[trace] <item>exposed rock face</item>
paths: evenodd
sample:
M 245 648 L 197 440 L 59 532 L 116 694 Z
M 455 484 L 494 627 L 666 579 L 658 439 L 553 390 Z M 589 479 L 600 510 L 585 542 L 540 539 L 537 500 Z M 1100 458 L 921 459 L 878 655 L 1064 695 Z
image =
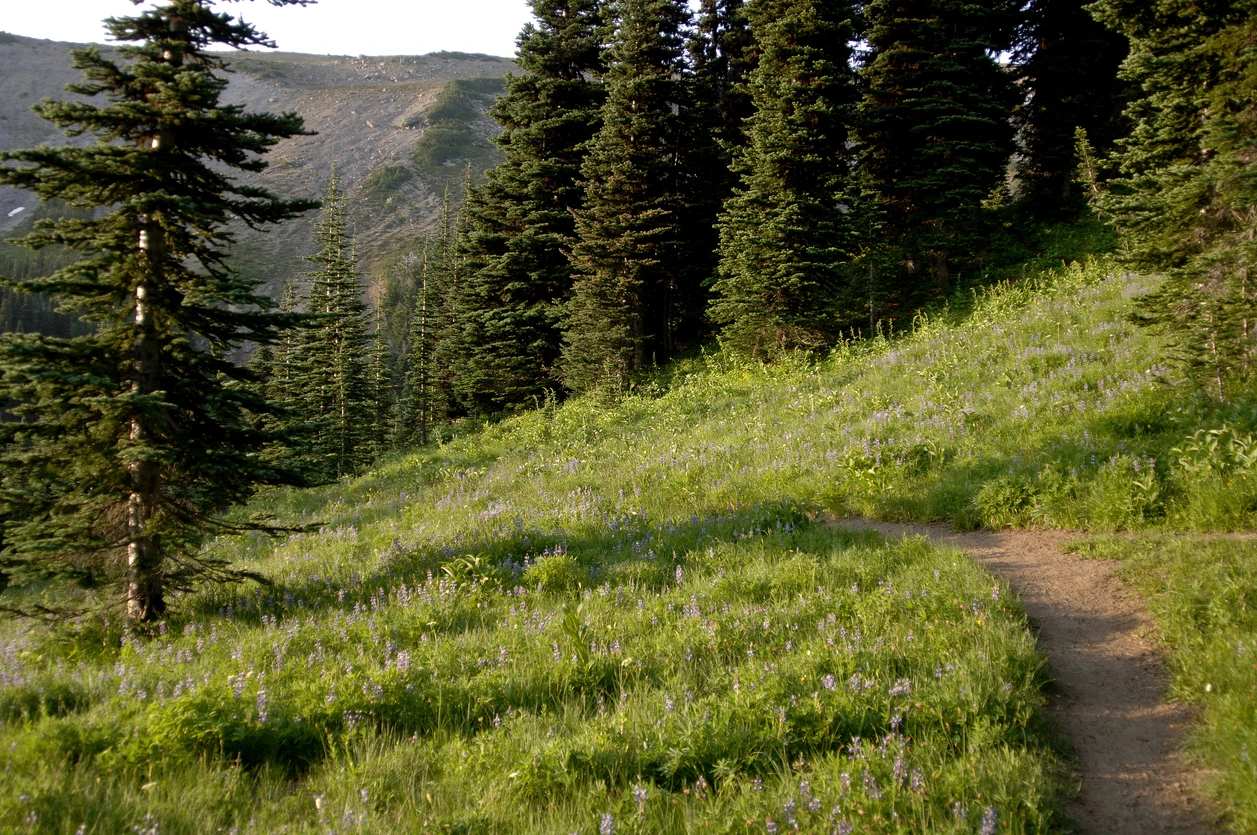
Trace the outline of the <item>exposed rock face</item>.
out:
M 510 59 L 462 53 L 437 53 L 421 56 L 359 57 L 250 52 L 236 54 L 225 101 L 243 103 L 253 110 L 296 111 L 316 135 L 285 140 L 269 154 L 270 168 L 255 179 L 282 196 L 320 196 L 335 165 L 343 183 L 361 257 L 368 270 L 434 227 L 446 185 L 457 196 L 469 158 L 477 175 L 494 162 L 496 150 L 485 141 L 497 128 L 484 112 L 491 100 L 490 84 L 481 83 L 469 100 L 471 116 L 459 127 L 470 142 L 464 153 L 435 166 L 415 162 L 411 153 L 430 124 L 427 115 L 446 86 L 456 79 L 500 79 L 515 68 Z M 59 131 L 29 110 L 40 98 L 66 98 L 65 85 L 81 78 L 70 66 L 69 51 L 79 45 L 0 34 L 0 150 L 67 142 Z M 312 251 L 310 218 L 284 224 L 264 234 L 241 230 L 236 265 L 264 279 L 272 292 L 305 269 L 300 256 Z M 35 196 L 0 186 L 0 235 L 15 232 L 39 204 Z

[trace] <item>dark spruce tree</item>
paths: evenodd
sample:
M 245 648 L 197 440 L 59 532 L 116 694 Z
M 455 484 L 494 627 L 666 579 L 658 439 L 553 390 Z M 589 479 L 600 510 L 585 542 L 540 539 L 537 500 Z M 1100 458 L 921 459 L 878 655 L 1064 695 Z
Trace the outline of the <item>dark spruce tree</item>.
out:
M 1253 150 L 1257 145 L 1257 4 L 1251 0 L 1199 0 L 1145 3 L 1131 0 L 1103 0 L 1094 6 L 1100 18 L 1129 37 L 1131 49 L 1121 73 L 1138 93 L 1125 111 L 1132 128 L 1115 155 L 1117 171 L 1101 204 L 1122 231 L 1121 255 L 1133 269 L 1166 275 L 1161 287 L 1141 303 L 1146 322 L 1165 328 L 1174 337 L 1179 357 L 1200 383 L 1221 396 L 1232 382 L 1252 377 L 1257 316 L 1257 287 L 1252 276 L 1257 257 L 1257 179 L 1254 175 Z
M 858 92 L 851 61 L 854 10 L 852 4 L 822 0 L 758 0 L 753 20 L 759 58 L 750 83 L 755 110 L 747 124 L 749 144 L 736 160 L 742 181 L 720 219 L 720 273 L 709 315 L 719 326 L 722 341 L 751 356 L 769 355 L 787 348 L 822 344 L 854 306 L 844 286 L 844 267 L 854 246 L 848 215 L 852 203 L 849 142 Z
M 678 314 L 676 340 L 685 344 L 708 335 L 710 325 L 704 314 L 718 259 L 717 216 L 739 180 L 732 161 L 747 143 L 743 124 L 753 111 L 748 79 L 756 56 L 747 7 L 742 0 L 702 0 L 687 46 L 693 70 L 687 93 L 688 111 L 681 127 L 686 133 L 681 144 L 682 237 L 688 242 L 689 254 L 678 268 L 678 292 L 673 302 Z
M 677 296 L 685 297 L 689 288 L 677 287 L 689 256 L 683 212 L 683 107 L 687 83 L 683 30 L 690 16 L 681 0 L 623 0 L 618 5 L 618 28 L 608 53 L 607 96 L 599 132 L 592 141 L 582 168 L 585 185 L 584 203 L 576 214 L 577 240 L 571 251 L 576 276 L 565 320 L 562 372 L 564 383 L 573 391 L 626 387 L 630 374 L 653 359 L 664 361 L 673 354 Z
M 403 261 L 403 267 L 408 273 L 414 289 L 407 344 L 408 349 L 404 394 L 405 398 L 400 440 L 406 445 L 425 445 L 435 424 L 448 414 L 438 366 L 438 351 L 443 321 L 442 297 L 444 288 L 442 280 L 447 275 L 441 262 L 440 247 L 426 247 L 422 255 L 409 254 Z
M 274 46 L 254 28 L 195 0 L 171 0 L 148 11 L 106 22 L 123 60 L 107 60 L 95 47 L 74 52 L 73 61 L 86 79 L 68 88 L 89 100 L 37 104 L 36 112 L 72 135 L 96 135 L 96 144 L 0 153 L 0 182 L 103 215 L 43 222 L 21 242 L 32 250 L 60 244 L 83 257 L 48 277 L 7 283 L 24 292 L 46 293 L 93 325 L 92 333 L 71 338 L 8 334 L 0 343 L 0 396 L 13 403 L 17 421 L 0 427 L 0 507 L 7 572 L 23 575 L 57 575 L 118 590 L 128 620 L 135 622 L 161 619 L 172 591 L 186 589 L 199 578 L 232 578 L 232 570 L 198 550 L 208 534 L 240 527 L 221 516 L 226 508 L 249 497 L 258 485 L 289 480 L 262 452 L 270 441 L 253 416 L 267 409 L 248 370 L 230 362 L 229 353 L 243 342 L 271 344 L 287 322 L 252 282 L 226 267 L 227 223 L 262 225 L 286 219 L 317 204 L 285 201 L 232 179 L 231 171 L 260 171 L 263 154 L 280 139 L 304 133 L 296 115 L 249 114 L 238 106 L 221 104 L 224 58 L 207 47 Z
M 489 112 L 504 129 L 496 140 L 505 159 L 489 172 L 486 184 L 472 191 L 463 207 L 464 231 L 457 246 L 465 265 L 451 305 L 462 312 L 449 354 L 456 397 L 471 413 L 487 414 L 520 408 L 560 386 L 557 369 L 561 348 L 561 313 L 573 286 L 567 251 L 575 235 L 573 214 L 583 199 L 580 171 L 586 144 L 597 131 L 602 101 L 602 8 L 599 0 L 533 0 L 531 4 L 536 20 L 521 31 L 517 61 L 523 73 L 508 79 L 506 91 Z
M 882 204 L 885 235 L 900 251 L 902 295 L 915 300 L 947 289 L 954 271 L 971 265 L 985 244 L 983 203 L 1004 183 L 1013 145 L 1012 115 L 1015 101 L 1011 74 L 999 65 L 996 55 L 1011 45 L 1017 5 L 1013 0 L 870 0 L 865 9 L 869 52 L 862 73 L 867 88 L 861 107 L 860 125 L 863 174 Z
M 1107 155 L 1124 132 L 1123 110 L 1128 86 L 1118 76 L 1118 70 L 1129 49 L 1125 35 L 1108 29 L 1087 11 L 1091 0 L 1034 0 L 1025 11 L 1014 59 L 1026 99 L 1018 112 L 1017 123 L 1021 135 L 1022 157 L 1017 166 L 1019 200 L 1039 218 L 1076 215 L 1082 208 L 1084 195 L 1074 182 L 1078 165 L 1076 133 L 1080 127 L 1096 152 Z
M 328 481 L 356 472 L 371 459 L 372 406 L 369 383 L 366 310 L 354 250 L 348 236 L 344 203 L 338 179 L 334 173 L 323 200 L 322 214 L 314 232 L 320 251 L 307 259 L 314 265 L 306 312 L 311 320 L 299 345 L 295 377 L 296 398 L 305 419 L 317 428 L 309 446 L 308 461 L 315 477 Z

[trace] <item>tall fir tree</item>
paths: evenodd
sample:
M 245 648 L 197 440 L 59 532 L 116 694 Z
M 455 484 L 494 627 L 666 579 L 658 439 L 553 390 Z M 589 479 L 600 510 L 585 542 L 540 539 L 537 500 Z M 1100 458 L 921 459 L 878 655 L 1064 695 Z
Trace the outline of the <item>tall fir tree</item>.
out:
M 753 20 L 759 58 L 750 83 L 755 110 L 748 122 L 749 145 L 736 161 L 742 182 L 720 219 L 720 271 L 710 315 L 721 327 L 722 341 L 749 355 L 771 354 L 784 348 L 821 344 L 854 306 L 844 289 L 844 266 L 853 249 L 852 228 L 847 216 L 853 203 L 849 143 L 858 90 L 851 62 L 855 11 L 852 4 L 820 0 L 758 0 Z
M 1252 375 L 1257 321 L 1257 288 L 1253 277 L 1257 264 L 1257 178 L 1253 162 L 1257 139 L 1257 4 L 1251 0 L 1198 0 L 1139 3 L 1128 0 L 1102 0 L 1095 5 L 1100 18 L 1129 37 L 1131 50 L 1121 72 L 1137 92 L 1126 112 L 1133 128 L 1115 155 L 1118 172 L 1101 204 L 1122 230 L 1122 255 L 1133 268 L 1167 276 L 1160 289 L 1142 301 L 1145 320 L 1167 329 L 1175 338 L 1180 358 L 1201 383 L 1221 396 L 1231 381 Z
M 675 305 L 678 312 L 677 341 L 690 342 L 708 335 L 709 324 L 705 316 L 709 289 L 719 260 L 717 218 L 726 200 L 731 196 L 740 177 L 732 162 L 748 143 L 744 123 L 754 111 L 749 82 L 757 51 L 751 31 L 748 5 L 741 0 L 701 0 L 689 38 L 688 49 L 693 69 L 686 98 L 688 108 L 681 128 L 686 132 L 681 144 L 681 177 L 683 238 L 688 242 L 688 253 L 680 267 Z
M 420 289 L 424 292 L 430 345 L 428 354 L 430 366 L 430 395 L 427 400 L 427 414 L 431 425 L 461 414 L 455 391 L 455 369 L 464 349 L 458 338 L 470 312 L 458 306 L 466 274 L 466 259 L 458 248 L 458 242 L 465 234 L 463 208 L 472 189 L 472 171 L 468 167 L 464 183 L 462 201 L 456 206 L 447 189 L 444 196 L 437 235 L 426 243 L 421 284 L 415 284 L 414 298 L 418 301 Z
M 402 439 L 406 445 L 425 445 L 435 424 L 446 414 L 444 398 L 439 382 L 437 351 L 442 329 L 442 305 L 441 265 L 433 263 L 433 247 L 426 247 L 421 255 L 410 255 L 403 262 L 403 268 L 407 270 L 415 288 L 407 343 L 408 347 Z M 438 248 L 435 255 L 439 260 L 440 252 Z
M 983 203 L 1004 184 L 1013 145 L 1012 119 L 1015 100 L 1011 74 L 999 65 L 997 55 L 1011 45 L 1018 4 L 1010 0 L 870 0 L 866 6 L 868 54 L 862 72 L 867 89 L 861 107 L 861 161 L 864 177 L 881 202 L 888 239 L 901 250 L 906 296 L 946 290 L 956 269 L 969 266 L 985 244 Z
M 1080 127 L 1096 152 L 1103 154 L 1110 152 L 1124 132 L 1123 112 L 1128 85 L 1118 77 L 1118 71 L 1129 50 L 1125 36 L 1107 28 L 1087 11 L 1091 0 L 1034 0 L 1025 10 L 1014 58 L 1025 100 L 1018 112 L 1017 123 L 1021 137 L 1022 157 L 1017 166 L 1019 198 L 1038 218 L 1076 214 L 1083 207 L 1083 193 L 1074 183 L 1080 161 L 1076 149 L 1076 133 Z
M 313 320 L 305 332 L 299 348 L 295 384 L 303 416 L 318 427 L 309 452 L 309 463 L 321 479 L 333 479 L 353 473 L 370 460 L 371 402 L 368 374 L 366 310 L 354 250 L 348 235 L 344 201 L 337 176 L 334 172 L 324 197 L 322 213 L 314 234 L 320 250 L 308 259 L 314 266 L 306 311 Z
M 561 313 L 572 288 L 571 268 L 566 252 L 575 236 L 573 214 L 584 197 L 579 173 L 586 145 L 598 129 L 604 93 L 601 85 L 603 10 L 601 0 L 531 0 L 535 21 L 526 25 L 519 38 L 517 62 L 523 74 L 508 78 L 506 91 L 489 112 L 504 129 L 496 140 L 505 159 L 488 173 L 486 184 L 472 191 L 464 205 L 465 232 L 459 239 L 459 253 L 466 265 L 452 305 L 461 312 L 451 357 L 455 395 L 472 412 L 484 414 L 520 408 L 559 385 L 557 367 L 561 349 Z
M 370 340 L 371 352 L 369 374 L 370 398 L 370 460 L 375 460 L 392 446 L 397 405 L 394 362 L 388 341 L 388 329 L 387 316 L 383 302 L 383 286 L 377 283 L 374 294 L 375 300 L 373 313 L 374 325 Z
M 576 214 L 577 239 L 571 253 L 577 277 L 565 320 L 562 372 L 565 384 L 574 391 L 627 386 L 630 374 L 652 359 L 665 360 L 673 353 L 677 318 L 676 299 L 688 291 L 677 283 L 684 276 L 687 251 L 682 196 L 683 111 L 687 83 L 683 33 L 690 16 L 682 0 L 621 0 L 618 27 L 608 53 L 607 96 L 599 132 L 592 141 L 581 171 L 585 181 L 584 203 Z
M 83 257 L 48 277 L 3 282 L 24 292 L 46 293 L 93 325 L 91 333 L 71 338 L 8 334 L 0 342 L 0 397 L 14 403 L 19 422 L 0 425 L 0 502 L 6 571 L 20 575 L 57 575 L 118 590 L 130 621 L 161 620 L 172 590 L 185 589 L 199 577 L 233 577 L 230 567 L 198 552 L 206 535 L 239 527 L 223 520 L 224 509 L 249 497 L 257 486 L 290 479 L 261 453 L 271 439 L 252 416 L 267 411 L 251 373 L 228 358 L 241 343 L 270 344 L 288 322 L 250 280 L 225 264 L 229 222 L 264 225 L 289 218 L 318 204 L 278 199 L 260 188 L 238 184 L 232 173 L 266 168 L 261 156 L 279 140 L 304 133 L 298 116 L 247 113 L 241 106 L 222 104 L 224 58 L 208 47 L 274 46 L 256 29 L 197 0 L 170 0 L 143 12 L 106 21 L 122 60 L 107 59 L 94 47 L 73 52 L 73 62 L 86 79 L 68 88 L 87 100 L 39 103 L 37 113 L 72 135 L 95 135 L 97 142 L 0 153 L 0 182 L 101 214 L 40 223 L 21 243 L 33 250 L 60 244 Z

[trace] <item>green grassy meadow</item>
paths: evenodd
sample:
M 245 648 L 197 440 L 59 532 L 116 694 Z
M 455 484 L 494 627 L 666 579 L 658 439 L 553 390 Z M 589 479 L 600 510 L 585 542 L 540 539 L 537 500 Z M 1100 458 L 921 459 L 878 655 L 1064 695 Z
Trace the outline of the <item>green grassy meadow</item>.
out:
M 764 367 L 712 352 L 669 367 L 613 403 L 586 397 L 462 432 L 443 444 L 387 460 L 367 475 L 322 489 L 265 493 L 250 510 L 322 529 L 281 539 L 225 538 L 210 547 L 272 583 L 210 589 L 187 598 L 157 635 L 125 635 L 119 625 L 88 619 L 52 629 L 11 622 L 0 636 L 0 830 L 15 832 L 585 832 L 1065 832 L 1069 757 L 1040 714 L 1047 675 L 1015 596 L 960 553 L 828 528 L 824 518 L 856 514 L 895 520 L 953 519 L 962 526 L 1045 526 L 1119 533 L 1251 529 L 1257 504 L 1257 405 L 1185 395 L 1160 337 L 1130 323 L 1133 299 L 1154 285 L 1097 262 L 984 292 L 915 323 L 910 334 L 844 345 L 820 361 L 798 356 Z M 1220 642 L 1212 661 L 1186 657 L 1224 634 L 1178 612 L 1174 590 L 1192 580 L 1185 549 L 1177 570 L 1152 560 L 1144 586 L 1175 653 L 1179 692 L 1206 702 L 1198 750 L 1227 791 L 1253 785 L 1247 751 L 1209 742 L 1253 711 L 1241 662 Z M 1228 622 L 1225 639 L 1257 650 L 1249 584 L 1245 615 Z M 1202 559 L 1210 565 L 1253 566 L 1248 551 L 1220 543 Z M 1254 831 L 1253 818 L 1234 814 L 1235 831 Z M 1202 674 L 1216 685 L 1207 695 L 1191 689 Z M 10 589 L 8 595 L 57 594 L 57 589 Z M 1240 708 L 1218 707 L 1226 690 Z

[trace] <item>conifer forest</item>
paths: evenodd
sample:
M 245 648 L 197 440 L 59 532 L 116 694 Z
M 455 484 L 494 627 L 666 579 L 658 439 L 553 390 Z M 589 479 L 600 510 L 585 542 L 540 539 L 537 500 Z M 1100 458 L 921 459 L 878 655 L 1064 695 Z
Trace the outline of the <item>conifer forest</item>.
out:
M 513 55 L 320 56 L 281 52 L 238 0 L 136 0 L 132 12 L 106 19 L 107 44 L 74 45 L 0 32 L 0 833 L 599 833 L 1257 834 L 1257 272 L 1257 0 L 532 0 Z M 310 0 L 266 0 L 286 14 L 320 15 Z

